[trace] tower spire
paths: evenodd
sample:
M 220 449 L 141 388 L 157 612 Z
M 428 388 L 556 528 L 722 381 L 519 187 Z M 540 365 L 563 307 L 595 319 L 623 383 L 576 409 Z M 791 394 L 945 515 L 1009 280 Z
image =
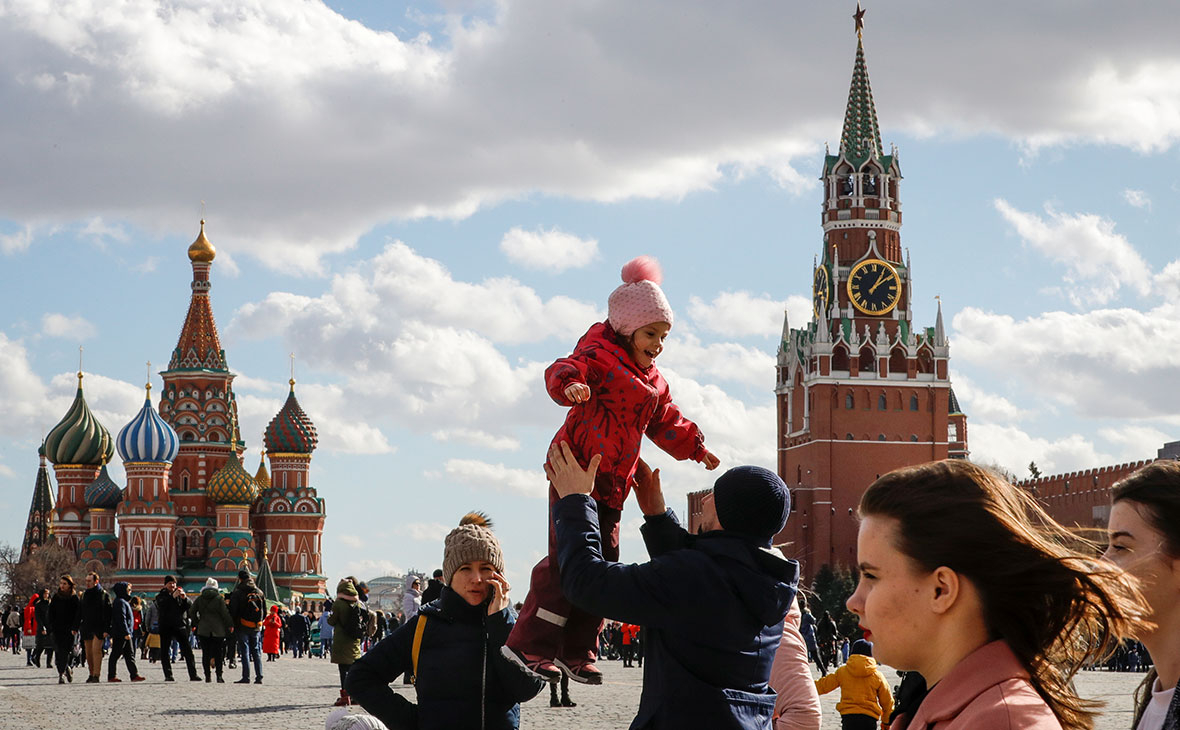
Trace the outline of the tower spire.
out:
M 211 286 L 209 275 L 215 255 L 215 249 L 205 236 L 204 226 L 205 222 L 202 218 L 200 234 L 187 251 L 193 268 L 192 292 L 189 309 L 176 347 L 169 362 L 168 370 L 193 369 L 224 371 L 228 370 L 211 307 L 209 292 Z
M 871 156 L 883 157 L 883 148 L 863 48 L 863 17 L 865 12 L 858 3 L 857 10 L 854 16 L 858 41 L 853 73 L 840 144 L 840 151 L 851 161 L 858 165 Z
M 946 338 L 941 305 L 941 300 L 940 296 L 936 295 L 937 305 L 937 313 L 934 336 L 934 345 L 940 347 L 946 344 Z

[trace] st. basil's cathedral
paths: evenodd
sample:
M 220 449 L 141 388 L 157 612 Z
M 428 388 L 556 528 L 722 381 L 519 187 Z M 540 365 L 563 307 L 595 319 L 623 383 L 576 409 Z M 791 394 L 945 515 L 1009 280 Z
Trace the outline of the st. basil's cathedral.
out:
M 210 301 L 210 272 L 217 251 L 206 237 L 202 219 L 200 233 L 188 249 L 192 272 L 190 305 L 177 344 L 165 371 L 157 410 L 153 406 L 149 382 L 142 409 L 113 438 L 86 405 L 81 371 L 74 402 L 63 418 L 48 433 L 40 449 L 41 461 L 21 552 L 21 560 L 49 539 L 76 553 L 86 564 L 113 567 L 115 580 L 128 580 L 138 587 L 158 587 L 167 573 L 177 575 L 184 587 L 198 590 L 209 576 L 232 585 L 240 568 L 271 573 L 280 593 L 310 599 L 327 598 L 321 551 L 326 505 L 310 482 L 310 460 L 318 442 L 315 426 L 296 400 L 293 377 L 288 399 L 264 431 L 265 459 L 252 477 L 239 460 L 247 445 L 240 437 L 232 374 L 220 343 Z M 124 465 L 127 483 L 121 487 L 110 478 L 106 467 L 116 450 Z M 47 462 L 52 465 L 58 493 L 54 501 Z

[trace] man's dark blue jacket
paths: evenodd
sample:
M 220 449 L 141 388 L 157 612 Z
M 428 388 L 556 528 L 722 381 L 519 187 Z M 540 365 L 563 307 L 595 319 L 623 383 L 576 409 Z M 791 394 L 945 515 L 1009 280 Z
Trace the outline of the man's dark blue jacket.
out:
M 130 595 L 129 591 L 130 587 L 127 582 L 119 582 L 114 584 L 112 591 L 116 597 L 112 604 L 111 619 L 109 632 L 112 638 L 130 636 L 134 633 L 134 616 L 129 601 Z
M 652 561 L 634 566 L 608 562 L 602 558 L 597 510 L 590 496 L 570 495 L 553 504 L 553 512 L 563 593 L 575 605 L 596 615 L 643 626 L 645 633 L 644 683 L 638 712 L 630 727 L 634 730 L 650 728 L 770 729 L 775 697 L 768 683 L 774 655 L 781 638 L 783 621 L 795 596 L 799 565 L 775 551 L 723 530 L 690 537 L 671 512 L 647 518 L 641 530 Z

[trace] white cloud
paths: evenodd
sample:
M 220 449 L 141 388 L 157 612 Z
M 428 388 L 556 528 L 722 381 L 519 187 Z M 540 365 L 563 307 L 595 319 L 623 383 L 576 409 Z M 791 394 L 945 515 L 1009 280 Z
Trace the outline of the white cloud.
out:
M 0 332 L 0 411 L 6 415 L 0 422 L 0 433 L 10 436 L 26 436 L 31 433 L 45 433 L 56 421 L 49 420 L 55 409 L 46 403 L 49 392 L 30 364 L 27 350 L 22 341 L 9 339 L 5 333 Z
M 508 451 L 514 451 L 519 450 L 521 445 L 519 440 L 509 436 L 497 435 L 476 429 L 462 428 L 438 429 L 431 434 L 436 441 L 445 442 L 458 442 L 495 450 Z
M 1096 310 L 1084 313 L 1049 312 L 1020 320 L 970 307 L 963 310 L 953 317 L 954 339 L 953 354 L 957 362 L 992 371 L 1000 376 L 1023 382 L 1041 397 L 1076 410 L 1079 415 L 1108 418 L 1140 418 L 1165 417 L 1180 412 L 1180 390 L 1164 385 L 1180 381 L 1180 304 L 1167 303 L 1144 312 L 1128 308 Z
M 407 536 L 411 539 L 417 541 L 436 542 L 441 543 L 455 525 L 450 526 L 435 522 L 428 523 L 409 523 L 400 525 L 395 528 L 395 533 Z
M 358 559 L 346 561 L 343 566 L 342 574 L 337 577 L 329 577 L 328 583 L 332 591 L 337 580 L 347 575 L 352 575 L 362 580 L 369 580 L 373 578 L 391 575 L 404 575 L 404 571 L 399 565 L 389 560 L 388 559 Z
M 1175 260 L 1166 265 L 1163 270 L 1154 277 L 1154 289 L 1163 298 L 1171 302 L 1180 304 L 1180 260 Z
M 0 476 L 9 477 L 15 477 L 15 472 L 11 468 L 4 464 L 0 462 Z
M 527 231 L 515 226 L 504 235 L 500 244 L 500 250 L 511 260 L 527 268 L 559 272 L 574 268 L 584 268 L 598 257 L 598 243 L 596 239 L 583 239 L 555 228 L 547 230 Z
M 744 291 L 719 293 L 710 303 L 696 296 L 690 297 L 688 310 L 690 318 L 702 329 L 728 337 L 759 336 L 778 338 L 782 331 L 784 311 L 788 313 L 790 322 L 796 327 L 810 321 L 812 314 L 812 303 L 809 297 L 793 295 L 784 300 L 777 300 L 765 294 L 756 296 Z
M 634 197 L 676 198 L 755 171 L 766 171 L 791 192 L 815 187 L 794 162 L 839 128 L 840 104 L 832 104 L 831 90 L 847 87 L 853 50 L 832 40 L 847 37 L 846 18 L 826 5 L 747 5 L 741 13 L 701 0 L 647 5 L 641 13 L 624 5 L 515 0 L 496 3 L 487 19 L 449 14 L 435 37 L 410 27 L 399 36 L 367 28 L 312 0 L 237 0 L 219 5 L 177 0 L 162 8 L 149 0 L 113 4 L 9 2 L 0 40 L 10 122 L 1 155 L 13 169 L 47 171 L 36 179 L 0 178 L 0 216 L 21 224 L 89 221 L 93 211 L 158 234 L 192 213 L 190 201 L 206 199 L 222 245 L 288 271 L 318 271 L 323 255 L 346 250 L 375 225 L 396 217 L 465 216 L 486 205 L 535 193 L 609 202 Z M 1180 72 L 1170 0 L 1139 3 L 1131 14 L 1114 5 L 1086 7 L 1086 22 L 1044 33 L 1048 19 L 1036 4 L 1008 3 L 965 19 L 966 7 L 932 16 L 924 3 L 902 0 L 874 20 L 867 40 L 879 93 L 886 83 L 893 125 L 919 133 L 1000 134 L 1030 147 L 1093 141 L 1161 151 L 1180 137 L 1180 92 L 1172 81 Z M 28 232 L 0 236 L 0 249 L 10 253 L 31 245 Z M 177 163 L 175 149 L 200 150 Z M 891 48 L 874 56 L 873 38 Z M 918 78 L 921 85 L 889 81 Z
M 1119 449 L 1115 459 L 1125 462 L 1154 458 L 1159 449 L 1166 443 L 1177 439 L 1175 431 L 1167 432 L 1153 426 L 1132 424 L 1099 429 L 1098 435 Z
M 445 477 L 462 484 L 483 488 L 490 487 L 498 491 L 518 494 L 530 497 L 545 498 L 548 488 L 548 483 L 542 469 L 530 470 L 509 467 L 502 464 L 495 464 L 473 459 L 448 459 L 444 465 Z
M 1092 214 L 1068 215 L 1046 206 L 1046 218 L 1018 210 L 1002 199 L 996 199 L 993 205 L 1024 241 L 1045 256 L 1066 268 L 1065 281 L 1076 286 L 1067 293 L 1074 304 L 1090 303 L 1105 304 L 1116 296 L 1121 287 L 1128 287 L 1142 296 L 1149 294 L 1152 274 L 1149 265 L 1124 236 L 1115 232 L 1115 221 Z
M 97 243 L 101 243 L 108 239 L 118 242 L 125 242 L 129 240 L 129 235 L 121 224 L 108 225 L 101 216 L 97 216 L 87 221 L 80 231 L 80 235 L 84 236 Z
M 28 249 L 33 239 L 32 226 L 26 225 L 19 230 L 13 233 L 0 233 L 0 252 L 7 254 L 14 254 Z
M 364 548 L 364 541 L 359 536 L 351 534 L 341 534 L 336 537 L 341 543 L 351 548 L 358 550 Z
M 1130 205 L 1137 208 L 1150 210 L 1152 206 L 1152 201 L 1149 195 L 1144 190 L 1126 189 L 1123 192 L 1124 199 Z
M 951 378 L 956 396 L 972 422 L 1008 423 L 1024 420 L 1032 415 L 1031 411 L 1019 407 L 1003 396 L 988 392 L 979 387 L 969 378 L 960 372 L 952 371 Z
M 665 367 L 672 367 L 683 376 L 714 381 L 737 382 L 760 388 L 767 392 L 774 388 L 775 370 L 775 356 L 769 351 L 730 342 L 718 342 L 703 344 L 699 338 L 687 331 L 669 336 L 659 360 L 661 370 Z
M 58 313 L 45 313 L 42 318 L 42 331 L 46 336 L 55 337 L 79 341 L 93 338 L 97 333 L 96 327 L 90 322 L 80 315 L 70 316 Z
M 970 452 L 972 461 L 999 464 L 1021 479 L 1029 476 L 1028 464 L 1035 461 L 1042 474 L 1046 475 L 1091 468 L 1097 465 L 1112 463 L 1113 457 L 1109 454 L 1098 450 L 1092 442 L 1077 433 L 1053 440 L 1032 436 L 1017 427 L 980 423 L 969 425 Z

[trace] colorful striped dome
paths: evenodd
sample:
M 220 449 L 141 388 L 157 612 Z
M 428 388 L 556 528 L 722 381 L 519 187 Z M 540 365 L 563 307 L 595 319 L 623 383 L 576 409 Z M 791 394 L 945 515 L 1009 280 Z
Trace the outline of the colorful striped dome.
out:
M 120 431 L 116 440 L 117 449 L 124 462 L 171 462 L 177 457 L 179 446 L 179 437 L 173 428 L 161 418 L 153 408 L 150 399 L 150 384 L 145 402 L 140 412 Z
M 254 480 L 243 467 L 238 458 L 237 453 L 231 450 L 229 459 L 223 467 L 216 472 L 208 482 L 207 491 L 208 498 L 217 504 L 237 504 L 248 505 L 253 503 L 257 497 L 259 492 L 258 487 Z
M 311 454 L 318 444 L 318 437 L 313 423 L 300 406 L 294 394 L 294 378 L 290 382 L 291 387 L 288 398 L 278 414 L 272 419 L 265 432 L 264 440 L 267 451 L 273 454 L 282 453 Z
M 45 456 L 54 464 L 67 464 L 96 465 L 105 464 L 113 455 L 114 451 L 111 436 L 104 426 L 94 417 L 87 405 L 83 394 L 82 383 L 82 373 L 78 372 L 79 383 L 74 401 L 66 415 L 48 434 L 45 441 Z
M 85 487 L 83 497 L 86 504 L 92 508 L 105 508 L 110 509 L 116 507 L 122 499 L 122 490 L 109 476 L 106 465 L 104 464 L 97 479 Z

